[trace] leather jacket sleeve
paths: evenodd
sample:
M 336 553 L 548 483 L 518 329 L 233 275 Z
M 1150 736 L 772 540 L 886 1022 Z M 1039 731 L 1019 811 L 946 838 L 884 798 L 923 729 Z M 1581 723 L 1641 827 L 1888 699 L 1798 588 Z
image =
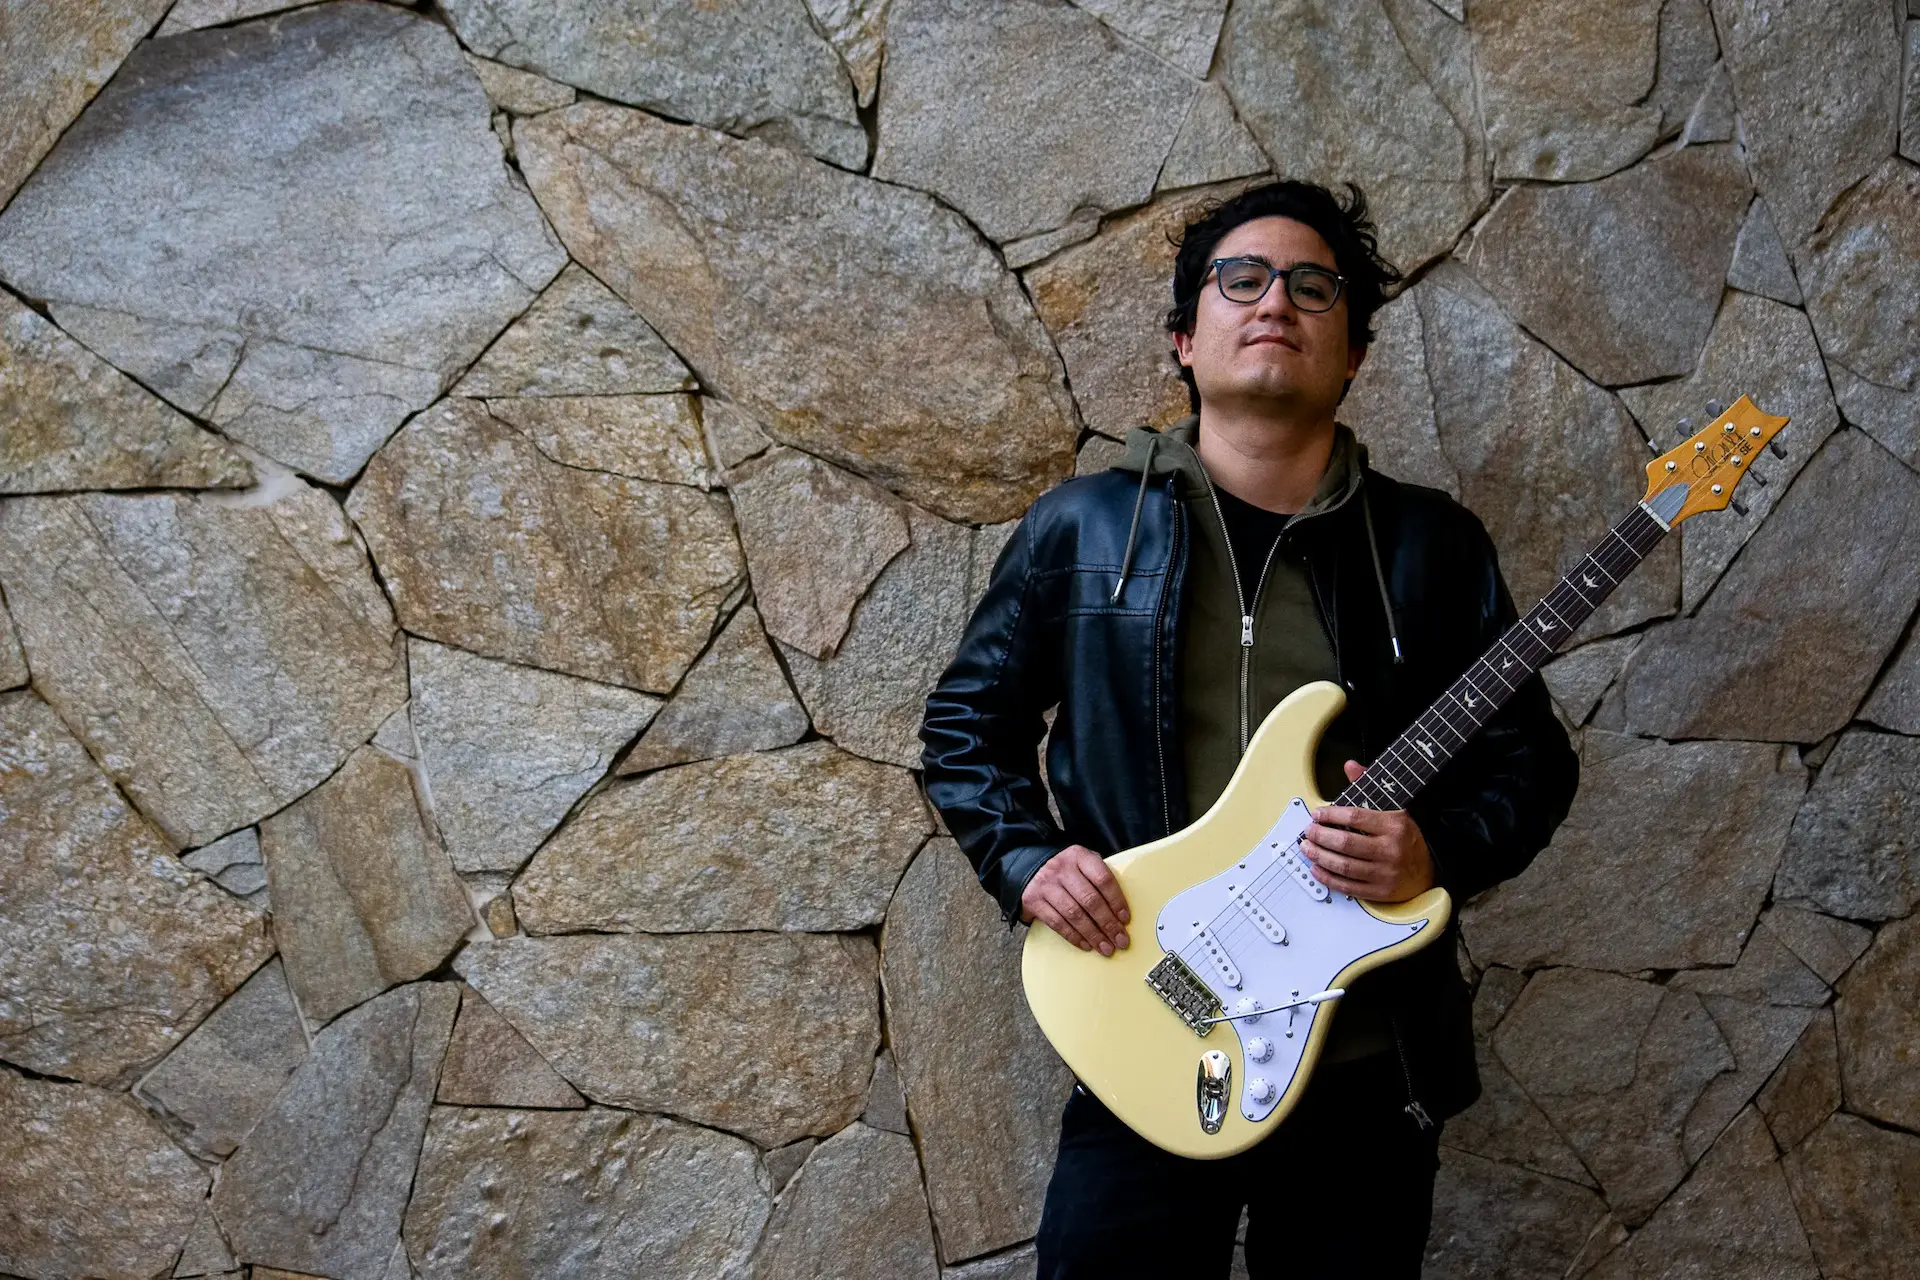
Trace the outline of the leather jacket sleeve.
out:
M 1543 678 L 1530 676 L 1408 809 L 1428 842 L 1440 887 L 1447 889 L 1458 907 L 1478 893 L 1525 870 L 1570 810 L 1579 775 L 1579 760 L 1552 709 Z M 1479 623 L 1478 652 L 1485 652 L 1517 618 L 1517 612 L 1498 566 L 1496 553 L 1482 526 L 1472 522 L 1483 548 L 1473 573 L 1462 585 L 1471 592 Z
M 921 733 L 927 794 L 1010 924 L 1019 920 L 1023 888 L 1042 863 L 1070 843 L 1052 817 L 1040 773 L 1037 747 L 1045 731 L 1043 712 L 1062 698 L 1059 653 L 1037 624 L 1033 543 L 1040 507 L 1036 505 L 1005 544 L 951 661 L 927 699 Z

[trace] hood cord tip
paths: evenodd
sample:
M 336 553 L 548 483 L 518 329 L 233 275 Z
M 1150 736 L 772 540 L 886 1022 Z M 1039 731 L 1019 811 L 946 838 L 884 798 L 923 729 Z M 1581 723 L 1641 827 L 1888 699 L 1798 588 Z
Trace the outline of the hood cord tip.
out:
M 1397 621 L 1386 583 L 1366 488 L 1363 482 L 1360 486 L 1363 515 L 1376 582 L 1387 624 L 1394 665 L 1404 665 L 1404 658 L 1401 641 L 1397 629 Z
M 1148 439 L 1145 459 L 1141 471 L 1141 480 L 1135 504 L 1118 580 L 1109 602 L 1117 605 L 1130 572 L 1131 560 L 1135 547 L 1140 518 L 1151 472 L 1151 467 L 1159 436 L 1155 435 Z

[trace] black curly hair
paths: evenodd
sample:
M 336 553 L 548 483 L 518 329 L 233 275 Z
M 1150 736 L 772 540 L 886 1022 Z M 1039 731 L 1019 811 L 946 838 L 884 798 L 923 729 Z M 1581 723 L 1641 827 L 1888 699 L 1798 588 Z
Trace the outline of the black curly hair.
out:
M 1350 344 L 1364 348 L 1373 341 L 1372 319 L 1405 277 L 1378 251 L 1376 230 L 1363 192 L 1354 182 L 1345 183 L 1346 200 L 1324 185 L 1296 180 L 1275 180 L 1208 204 L 1172 241 L 1177 247 L 1172 286 L 1174 304 L 1164 316 L 1167 333 L 1192 333 L 1199 296 L 1217 245 L 1233 228 L 1260 217 L 1281 216 L 1303 223 L 1322 236 L 1334 254 L 1336 268 L 1345 278 Z M 1191 369 L 1179 366 L 1195 414 L 1200 411 L 1200 398 Z

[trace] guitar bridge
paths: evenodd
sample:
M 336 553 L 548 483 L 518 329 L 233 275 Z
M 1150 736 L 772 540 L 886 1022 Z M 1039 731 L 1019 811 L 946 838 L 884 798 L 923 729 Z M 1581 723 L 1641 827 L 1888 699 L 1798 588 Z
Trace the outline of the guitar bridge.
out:
M 1211 1033 L 1215 1024 L 1208 1021 L 1220 1007 L 1211 990 L 1176 954 L 1169 953 L 1145 975 L 1147 984 L 1197 1036 L 1204 1037 Z

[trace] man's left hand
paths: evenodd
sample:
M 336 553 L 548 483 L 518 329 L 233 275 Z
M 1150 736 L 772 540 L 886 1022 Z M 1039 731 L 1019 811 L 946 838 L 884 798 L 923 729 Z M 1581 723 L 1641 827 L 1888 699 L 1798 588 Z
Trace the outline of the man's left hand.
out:
M 1301 848 L 1313 865 L 1314 875 L 1331 889 L 1366 901 L 1403 902 L 1435 885 L 1434 864 L 1423 834 L 1406 810 L 1384 811 L 1328 805 L 1313 812 L 1314 821 L 1302 836 Z M 1365 768 L 1351 759 L 1344 766 L 1349 782 L 1357 780 Z

